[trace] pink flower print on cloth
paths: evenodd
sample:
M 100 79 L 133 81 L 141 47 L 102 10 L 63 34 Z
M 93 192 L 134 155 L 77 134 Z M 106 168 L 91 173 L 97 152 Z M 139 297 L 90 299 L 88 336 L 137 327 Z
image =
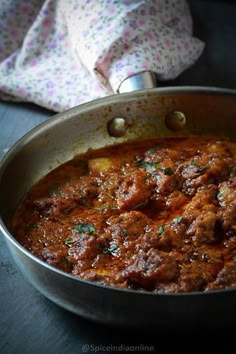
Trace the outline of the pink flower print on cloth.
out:
M 118 2 L 114 0 L 48 0 L 44 1 L 34 0 L 2 0 L 0 8 L 0 97 L 4 99 L 25 101 L 29 101 L 56 111 L 61 111 L 88 101 L 115 93 L 124 79 L 139 72 L 150 70 L 156 73 L 159 80 L 169 80 L 175 78 L 196 61 L 201 54 L 204 47 L 203 43 L 192 35 L 192 20 L 188 5 L 184 0 L 122 0 Z

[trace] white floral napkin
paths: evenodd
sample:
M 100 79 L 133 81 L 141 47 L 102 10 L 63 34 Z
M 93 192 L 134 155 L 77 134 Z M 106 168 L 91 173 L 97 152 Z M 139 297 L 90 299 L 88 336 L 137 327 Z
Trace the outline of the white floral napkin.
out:
M 173 79 L 195 62 L 203 51 L 204 44 L 192 35 L 192 19 L 188 5 L 185 0 L 45 0 L 1 0 L 0 5 L 0 95 L 1 99 L 33 102 L 37 104 L 56 111 L 62 111 L 79 104 L 115 93 L 124 79 L 137 73 L 148 70 L 155 72 L 159 80 Z

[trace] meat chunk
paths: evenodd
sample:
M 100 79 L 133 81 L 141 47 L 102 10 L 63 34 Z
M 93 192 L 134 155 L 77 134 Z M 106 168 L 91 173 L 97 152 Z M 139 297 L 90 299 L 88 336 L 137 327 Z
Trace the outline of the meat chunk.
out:
M 98 195 L 98 178 L 96 177 L 86 176 L 80 178 L 76 180 L 74 180 L 64 184 L 61 188 L 61 194 L 67 198 L 69 198 L 79 202 L 83 200 L 89 201 L 94 198 Z
M 216 229 L 217 223 L 217 214 L 211 211 L 205 211 L 199 215 L 193 222 L 190 226 L 186 233 L 188 236 L 192 236 L 193 244 L 197 245 L 198 244 L 206 243 L 211 244 L 216 242 L 219 241 L 219 234 Z
M 67 249 L 65 246 L 59 249 L 57 249 L 56 245 L 53 245 L 46 247 L 42 250 L 41 254 L 41 258 L 45 261 L 50 265 L 60 269 L 68 272 L 72 270 L 73 266 L 69 260 L 68 258 Z
M 155 177 L 155 181 L 156 185 L 155 187 L 155 191 L 158 195 L 160 194 L 165 196 L 168 195 L 173 192 L 176 188 L 178 184 L 178 181 L 175 175 L 173 174 L 169 175 L 164 173 L 158 173 Z
M 142 244 L 145 246 L 142 246 L 146 249 L 151 248 L 149 247 L 154 247 L 160 250 L 165 251 L 167 252 L 172 250 L 179 249 L 182 247 L 184 239 L 182 234 L 181 233 L 177 233 L 172 229 L 169 227 L 163 227 L 164 231 L 160 233 L 157 228 L 156 233 L 152 232 L 146 233 L 143 238 Z
M 184 193 L 178 190 L 174 190 L 166 199 L 165 204 L 166 208 L 167 208 L 173 211 L 175 210 L 179 210 L 182 206 L 182 205 L 186 204 L 189 199 Z
M 166 281 L 170 281 L 176 278 L 178 274 L 178 266 L 174 258 L 166 253 L 159 251 L 155 249 L 150 249 L 146 254 L 140 253 L 132 260 L 128 266 L 122 273 L 125 279 L 131 284 L 137 285 L 144 288 L 152 288 L 156 283 Z
M 231 287 L 236 287 L 236 260 L 226 263 L 222 270 L 219 272 L 215 280 L 212 282 L 207 286 L 207 290 L 226 289 L 224 288 Z
M 207 184 L 212 183 L 218 183 L 222 181 L 228 177 L 228 168 L 229 164 L 233 163 L 232 156 L 231 158 L 230 154 L 225 152 L 225 149 L 216 146 L 212 149 L 216 151 L 212 152 L 203 152 L 188 161 L 183 163 L 178 166 L 177 173 L 180 174 L 183 179 L 183 191 L 187 194 L 191 196 L 195 194 L 198 188 Z
M 74 236 L 71 240 L 68 240 L 68 250 L 69 260 L 73 260 L 75 264 L 72 271 L 73 275 L 78 275 L 86 270 L 91 268 L 91 264 L 96 258 L 97 254 L 101 252 L 105 244 L 103 239 L 98 241 L 97 243 L 96 236 L 84 234 Z
M 68 250 L 69 255 L 73 255 L 74 258 L 79 259 L 90 259 L 96 254 L 98 249 L 99 249 L 99 245 L 96 241 L 96 237 L 94 236 L 89 236 L 85 234 L 81 234 L 79 235 L 74 237 L 71 241 L 71 246 L 69 246 L 69 252 Z
M 55 197 L 38 199 L 33 202 L 33 206 L 36 211 L 40 214 L 44 216 L 56 217 L 67 214 L 68 213 L 73 209 L 76 207 L 76 201 L 72 199 L 59 196 Z
M 225 246 L 224 253 L 224 258 L 227 263 L 227 261 L 236 260 L 236 232 L 228 232 L 230 233 L 226 234 L 228 238 L 224 243 L 224 248 Z M 235 265 L 236 267 L 236 264 Z
M 218 213 L 218 214 L 222 221 L 223 227 L 226 231 L 230 229 L 232 229 L 236 231 L 236 177 L 235 177 L 230 180 L 224 182 L 220 184 L 219 189 L 218 197 L 221 208 Z
M 219 214 L 221 218 L 223 221 L 223 228 L 226 230 L 232 229 L 236 231 L 236 199 L 230 203 L 224 210 L 220 211 Z
M 129 248 L 132 241 L 137 241 L 142 234 L 148 229 L 153 227 L 153 222 L 146 216 L 142 213 L 138 211 L 129 211 L 131 212 L 126 212 L 119 215 L 110 217 L 107 221 L 108 226 L 105 230 L 105 234 L 107 238 L 111 238 L 117 242 L 121 247 L 125 247 Z
M 198 177 L 203 174 L 206 170 L 207 169 L 206 167 L 202 167 L 195 165 L 187 163 L 186 163 L 179 166 L 178 171 L 182 170 L 181 173 L 181 174 L 184 179 L 194 179 Z
M 35 199 L 32 204 L 35 211 L 44 216 L 53 217 L 57 217 L 68 213 L 79 205 L 90 205 L 95 198 L 97 197 L 98 193 L 98 187 L 95 179 L 90 177 L 85 177 L 87 178 L 82 178 L 77 181 L 73 181 L 69 183 L 65 183 L 61 189 L 61 193 L 58 195 L 53 195 L 50 197 L 46 197 Z
M 216 276 L 222 265 L 222 261 L 220 260 L 215 261 L 217 262 L 211 263 L 195 261 L 193 263 L 185 265 L 181 270 L 179 280 L 179 292 L 185 292 L 200 291 L 204 290 L 208 283 L 214 280 Z
M 147 172 L 139 170 L 125 177 L 118 189 L 116 194 L 117 200 L 117 204 L 119 208 L 127 210 L 141 208 L 146 205 L 151 194 L 151 190 L 147 182 L 146 183 L 147 177 Z
M 219 192 L 217 196 L 219 201 L 220 205 L 224 207 L 225 206 L 229 205 L 231 203 L 235 200 L 236 200 L 236 177 L 232 177 L 232 178 L 219 184 Z
M 217 187 L 213 185 L 210 185 L 199 189 L 195 196 L 192 199 L 190 203 L 188 203 L 183 214 L 184 218 L 189 221 L 189 224 L 194 221 L 201 212 L 207 210 L 215 211 L 215 204 L 217 204 L 216 196 L 218 191 Z

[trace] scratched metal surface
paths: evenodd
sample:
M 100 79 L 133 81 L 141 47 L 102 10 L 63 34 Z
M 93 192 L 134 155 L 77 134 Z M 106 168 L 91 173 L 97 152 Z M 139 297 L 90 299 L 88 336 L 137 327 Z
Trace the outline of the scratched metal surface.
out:
M 177 350 L 182 347 L 183 343 L 186 339 L 185 335 L 181 333 L 181 340 L 166 342 L 165 335 L 159 328 L 152 333 L 136 333 L 130 330 L 109 328 L 95 324 L 80 318 L 58 307 L 44 297 L 28 283 L 16 268 L 2 237 L 0 237 L 0 354 L 20 353 L 25 354 L 54 353 L 61 354 L 86 352 L 90 353 L 95 352 L 99 353 L 119 351 L 141 351 L 142 345 L 146 345 L 150 352 L 166 353 L 173 347 Z M 190 2 L 194 19 L 195 33 L 208 44 L 203 55 L 195 65 L 184 73 L 176 81 L 165 83 L 165 85 L 197 85 L 236 88 L 236 48 L 235 44 L 236 32 L 235 20 L 236 16 L 236 2 L 232 1 L 192 0 Z M 54 113 L 30 104 L 0 102 L 0 158 L 13 143 L 33 127 L 45 120 Z M 225 332 L 217 333 L 212 333 L 210 329 L 208 333 L 192 333 L 193 342 L 188 348 L 189 353 L 217 352 L 228 353 L 234 353 L 235 347 L 229 327 Z M 169 334 L 171 338 L 173 334 Z

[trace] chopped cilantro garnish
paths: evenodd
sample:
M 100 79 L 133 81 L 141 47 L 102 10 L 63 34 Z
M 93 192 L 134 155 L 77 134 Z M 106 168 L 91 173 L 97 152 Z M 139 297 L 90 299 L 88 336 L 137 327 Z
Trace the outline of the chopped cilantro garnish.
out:
M 175 223 L 179 223 L 182 219 L 182 216 L 177 217 L 173 218 L 173 222 Z
M 77 232 L 82 233 L 94 234 L 96 230 L 95 229 L 94 225 L 90 224 L 79 224 L 72 228 Z
M 191 160 L 191 165 L 196 166 L 197 165 L 197 161 L 194 159 Z
M 163 225 L 160 225 L 158 229 L 159 234 L 160 233 L 162 233 L 166 230 L 165 229 Z
M 156 169 L 160 164 L 160 162 L 154 162 L 146 161 L 142 161 L 138 163 L 138 167 L 145 168 L 146 170 L 146 171 L 150 172 L 154 172 Z
M 173 170 L 169 167 L 164 169 L 164 173 L 165 175 L 169 175 L 170 176 L 174 174 Z
M 119 249 L 119 246 L 115 244 L 113 244 L 108 247 L 103 249 L 103 253 L 105 254 L 109 254 L 116 255 Z

